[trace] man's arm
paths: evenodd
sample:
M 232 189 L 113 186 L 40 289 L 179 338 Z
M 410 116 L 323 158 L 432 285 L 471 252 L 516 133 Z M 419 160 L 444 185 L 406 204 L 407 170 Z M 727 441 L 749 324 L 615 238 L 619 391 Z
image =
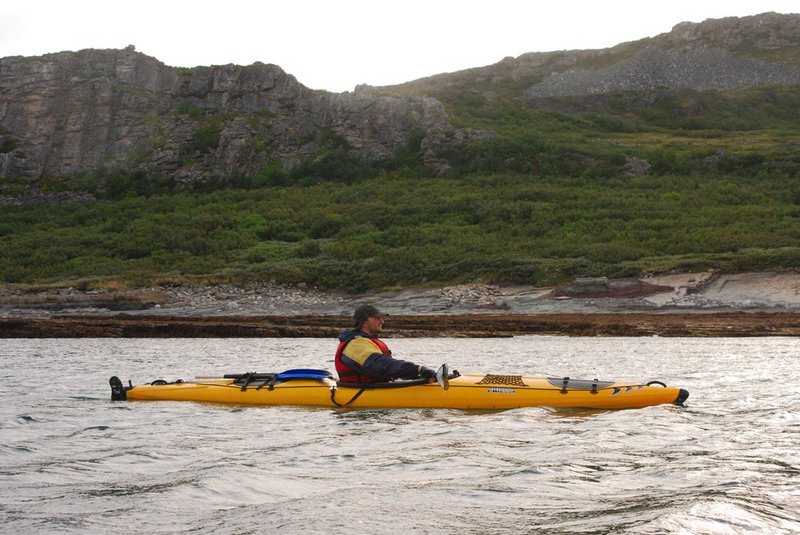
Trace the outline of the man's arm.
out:
M 366 338 L 356 338 L 347 345 L 342 356 L 350 360 L 355 366 L 350 365 L 354 370 L 364 374 L 382 377 L 393 377 L 411 379 L 422 376 L 428 378 L 426 374 L 429 370 L 412 362 L 386 357 L 372 341 Z M 436 376 L 434 371 L 431 376 Z
M 365 361 L 362 367 L 367 374 L 380 376 L 401 378 L 406 379 L 413 379 L 421 376 L 422 367 L 412 362 L 387 357 L 380 353 L 376 353 L 369 356 Z

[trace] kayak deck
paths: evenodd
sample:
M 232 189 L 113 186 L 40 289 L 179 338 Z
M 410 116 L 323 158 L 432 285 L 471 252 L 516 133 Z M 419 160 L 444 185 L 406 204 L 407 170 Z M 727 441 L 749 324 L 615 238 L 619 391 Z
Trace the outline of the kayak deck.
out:
M 543 406 L 557 408 L 618 409 L 638 408 L 662 404 L 682 405 L 688 396 L 688 391 L 655 381 L 645 384 L 535 376 L 468 374 L 452 374 L 446 388 L 420 380 L 354 385 L 335 381 L 328 372 L 318 374 L 302 373 L 287 377 L 276 374 L 246 374 L 168 383 L 159 380 L 149 384 L 125 387 L 117 377 L 111 377 L 112 399 L 193 401 L 258 405 L 284 405 L 367 408 L 440 408 L 463 409 L 506 409 Z

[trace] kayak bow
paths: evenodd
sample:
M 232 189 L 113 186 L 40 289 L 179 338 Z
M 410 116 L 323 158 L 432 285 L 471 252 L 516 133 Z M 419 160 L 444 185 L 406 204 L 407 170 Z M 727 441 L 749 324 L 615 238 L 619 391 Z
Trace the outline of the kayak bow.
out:
M 193 401 L 261 405 L 285 405 L 368 408 L 440 408 L 463 409 L 505 409 L 542 406 L 557 408 L 615 409 L 639 408 L 661 404 L 683 405 L 689 394 L 686 390 L 668 386 L 658 381 L 635 383 L 539 376 L 460 374 L 454 371 L 439 378 L 439 384 L 421 379 L 396 381 L 388 383 L 355 384 L 338 382 L 327 370 L 296 369 L 278 373 L 254 373 L 226 375 L 222 377 L 169 382 L 159 380 L 146 384 L 124 386 L 117 376 L 110 378 L 112 399 Z

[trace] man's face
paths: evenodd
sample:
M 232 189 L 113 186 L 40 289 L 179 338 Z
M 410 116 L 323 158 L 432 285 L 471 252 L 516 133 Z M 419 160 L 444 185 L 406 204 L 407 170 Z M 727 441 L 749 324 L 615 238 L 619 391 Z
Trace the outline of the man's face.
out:
M 385 320 L 381 317 L 371 316 L 364 322 L 363 331 L 372 334 L 379 334 L 382 330 L 382 326 Z

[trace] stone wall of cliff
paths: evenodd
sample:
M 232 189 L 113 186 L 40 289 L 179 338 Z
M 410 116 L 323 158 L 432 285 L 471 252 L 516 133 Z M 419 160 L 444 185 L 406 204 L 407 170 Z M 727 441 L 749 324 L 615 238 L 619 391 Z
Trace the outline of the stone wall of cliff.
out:
M 81 174 L 105 167 L 171 174 L 179 180 L 201 180 L 207 176 L 256 174 L 268 164 L 290 169 L 304 158 L 313 157 L 333 135 L 359 158 L 372 159 L 389 156 L 420 131 L 438 138 L 450 127 L 443 106 L 436 99 L 380 96 L 368 87 L 340 94 L 310 90 L 275 65 L 222 66 L 174 69 L 129 47 L 124 50 L 89 50 L 51 54 L 39 57 L 9 57 L 0 59 L 0 175 L 36 178 Z

